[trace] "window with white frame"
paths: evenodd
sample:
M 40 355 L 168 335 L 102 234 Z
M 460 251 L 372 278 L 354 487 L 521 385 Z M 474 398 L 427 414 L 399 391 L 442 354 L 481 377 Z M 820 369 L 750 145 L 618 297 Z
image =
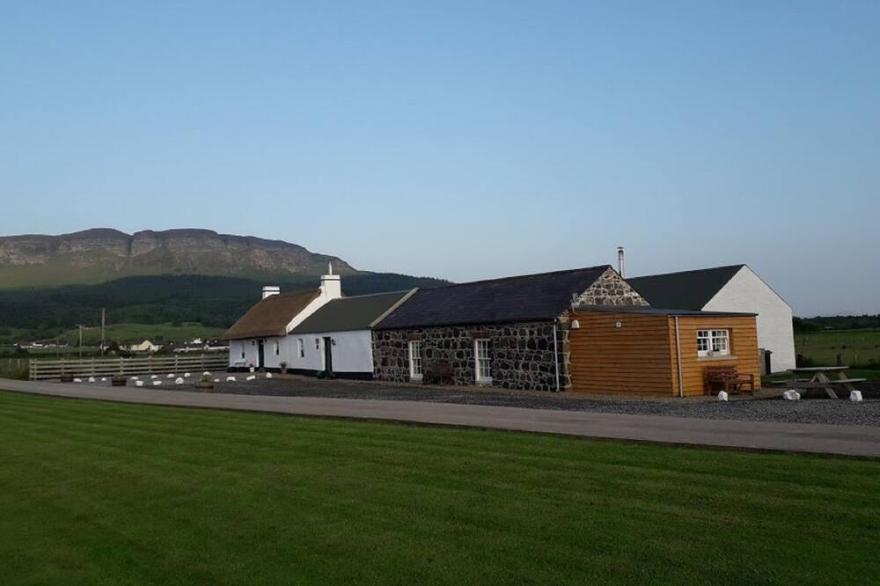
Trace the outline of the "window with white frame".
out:
M 411 340 L 409 343 L 409 358 L 410 376 L 411 380 L 421 380 L 423 375 L 423 365 L 421 353 L 421 342 L 418 340 Z
M 297 348 L 298 356 L 303 359 L 305 354 L 304 349 L 304 341 L 301 337 L 297 341 Z
M 698 330 L 697 335 L 697 346 L 698 356 L 702 357 L 719 356 L 728 356 L 730 353 L 729 330 Z
M 490 339 L 477 339 L 475 342 L 475 360 L 476 382 L 481 383 L 492 383 L 491 371 L 490 344 Z

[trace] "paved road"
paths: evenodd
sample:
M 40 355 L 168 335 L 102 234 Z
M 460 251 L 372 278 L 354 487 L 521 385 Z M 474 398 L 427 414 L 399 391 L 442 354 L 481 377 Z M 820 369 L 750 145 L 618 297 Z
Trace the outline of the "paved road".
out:
M 214 408 L 302 415 L 397 421 L 549 433 L 587 437 L 754 449 L 880 457 L 880 427 L 711 420 L 649 415 L 630 415 L 575 411 L 558 411 L 494 406 L 402 401 L 222 394 L 130 388 L 112 388 L 80 384 L 17 381 L 0 379 L 0 389 L 35 394 L 170 406 Z

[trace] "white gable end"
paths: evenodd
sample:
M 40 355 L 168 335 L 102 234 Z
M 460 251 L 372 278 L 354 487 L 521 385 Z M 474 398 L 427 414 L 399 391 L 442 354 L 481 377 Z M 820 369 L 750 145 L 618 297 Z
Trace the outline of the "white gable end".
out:
M 702 309 L 709 311 L 749 312 L 757 314 L 758 343 L 759 347 L 772 351 L 771 366 L 773 371 L 780 371 L 795 367 L 795 353 L 791 307 L 769 286 L 748 267 L 744 265 L 729 281 Z

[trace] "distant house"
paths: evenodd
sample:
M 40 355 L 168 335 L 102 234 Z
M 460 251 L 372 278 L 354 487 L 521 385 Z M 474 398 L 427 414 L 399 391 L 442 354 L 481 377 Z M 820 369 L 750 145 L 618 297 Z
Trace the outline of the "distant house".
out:
M 151 353 L 159 351 L 162 347 L 153 343 L 149 340 L 144 340 L 143 342 L 136 344 L 129 345 L 127 348 L 128 351 L 133 352 L 147 352 Z
M 792 310 L 788 303 L 748 266 L 740 264 L 729 266 L 639 277 L 626 279 L 653 307 L 714 312 L 744 312 L 757 314 L 758 347 L 771 352 L 769 359 L 769 373 L 795 368 L 795 354 L 792 317 Z
M 229 341 L 229 368 L 264 368 L 282 354 L 293 355 L 294 349 L 290 347 L 292 342 L 288 335 L 292 330 L 328 302 L 342 297 L 340 276 L 334 274 L 330 264 L 327 274 L 322 276 L 319 288 L 310 290 L 281 293 L 278 286 L 267 286 L 263 288 L 262 299 L 252 307 L 231 327 L 223 334 L 223 340 Z
M 416 290 L 338 298 L 330 301 L 290 331 L 288 344 L 272 343 L 265 367 L 275 369 L 285 363 L 289 371 L 304 374 L 324 373 L 328 376 L 336 376 L 344 378 L 372 379 L 373 375 L 372 327 L 406 301 Z
M 483 384 L 515 389 L 546 390 L 565 390 L 571 387 L 571 356 L 568 339 L 570 310 L 573 304 L 628 306 L 647 306 L 647 302 L 608 265 L 587 268 L 497 279 L 420 290 L 376 326 L 373 333 L 374 378 L 395 382 L 421 381 L 425 376 L 441 370 L 447 373 L 456 385 Z

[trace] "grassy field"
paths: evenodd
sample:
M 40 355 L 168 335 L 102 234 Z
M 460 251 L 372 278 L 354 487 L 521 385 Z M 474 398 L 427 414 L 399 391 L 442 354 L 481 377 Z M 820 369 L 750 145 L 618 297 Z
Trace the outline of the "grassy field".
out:
M 208 327 L 197 323 L 173 324 L 169 323 L 153 324 L 124 323 L 105 327 L 105 339 L 124 343 L 139 342 L 148 339 L 156 343 L 171 341 L 182 343 L 196 338 L 209 339 L 219 338 L 225 330 L 221 328 Z M 91 328 L 84 330 L 83 339 L 85 345 L 99 345 L 101 337 L 100 328 Z M 61 341 L 75 346 L 78 342 L 79 331 L 74 329 L 66 332 L 61 336 Z
M 840 354 L 843 364 L 862 367 L 873 365 L 880 370 L 880 330 L 868 329 L 864 330 L 834 330 L 795 334 L 796 352 L 810 359 L 817 365 L 836 365 L 837 355 Z
M 135 583 L 455 583 L 866 583 L 880 574 L 880 462 L 777 454 L 761 454 L 582 440 L 536 435 L 116 404 L 0 393 L 0 583 L 128 584 Z

